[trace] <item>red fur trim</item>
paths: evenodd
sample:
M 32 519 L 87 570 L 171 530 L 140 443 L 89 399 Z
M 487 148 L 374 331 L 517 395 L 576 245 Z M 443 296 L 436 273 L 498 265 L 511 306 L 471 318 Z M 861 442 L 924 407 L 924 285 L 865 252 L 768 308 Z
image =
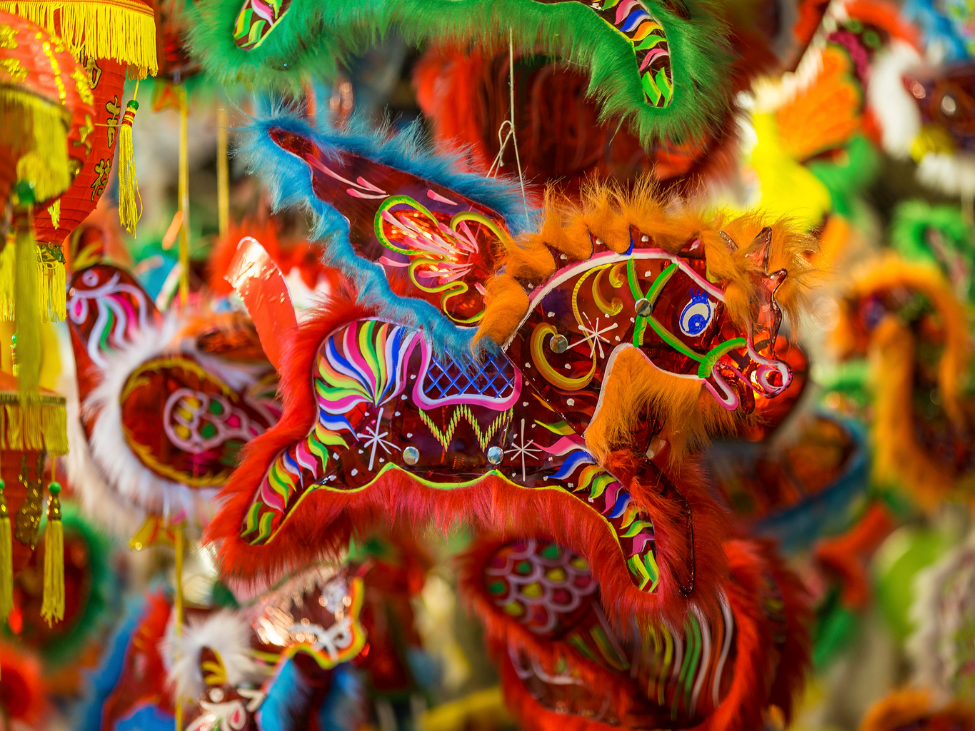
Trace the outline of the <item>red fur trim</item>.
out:
M 870 506 L 860 520 L 846 532 L 838 536 L 820 541 L 814 552 L 816 560 L 840 579 L 842 586 L 842 603 L 851 609 L 862 609 L 869 603 L 871 596 L 871 585 L 868 568 L 869 558 L 896 526 L 884 503 L 877 502 Z
M 41 718 L 45 710 L 46 703 L 42 685 L 41 664 L 38 658 L 30 653 L 24 648 L 15 648 L 7 644 L 0 644 L 0 701 L 5 718 L 15 719 L 30 726 L 35 726 Z
M 897 5 L 881 0 L 853 0 L 846 3 L 845 8 L 848 17 L 877 26 L 888 32 L 891 36 L 911 44 L 918 53 L 923 53 L 920 43 L 919 33 L 918 29 L 904 20 L 900 13 Z
M 240 527 L 262 477 L 279 451 L 307 436 L 317 417 L 316 402 L 312 389 L 310 374 L 319 345 L 326 336 L 342 324 L 369 315 L 369 311 L 354 302 L 353 295 L 341 281 L 334 297 L 311 319 L 299 325 L 298 333 L 283 354 L 279 385 L 284 412 L 278 423 L 243 448 L 241 462 L 218 495 L 218 500 L 225 502 L 204 533 L 204 541 L 220 543 L 219 556 L 224 567 L 229 567 L 235 576 L 250 579 L 258 577 L 271 578 L 286 570 L 323 556 L 336 556 L 347 544 L 352 531 L 348 520 L 323 525 L 318 545 L 310 545 L 295 535 L 295 531 L 283 530 L 269 545 L 254 547 L 239 538 Z M 311 506 L 320 493 L 311 497 L 291 520 L 316 513 Z
M 770 695 L 770 702 L 781 709 L 787 724 L 791 721 L 795 703 L 803 688 L 806 673 L 811 665 L 811 629 L 814 618 L 811 594 L 797 574 L 789 569 L 770 543 L 763 543 L 763 551 L 783 599 L 786 628 L 786 638 L 780 654 L 778 667 Z
M 763 727 L 762 710 L 767 704 L 768 680 L 772 672 L 772 658 L 769 650 L 773 643 L 768 621 L 756 599 L 761 595 L 764 580 L 759 548 L 756 544 L 743 541 L 727 541 L 725 549 L 734 580 L 727 585 L 726 594 L 736 625 L 735 645 L 736 653 L 732 683 L 724 700 L 701 727 L 699 731 L 749 731 Z
M 809 629 L 811 617 L 809 598 L 803 585 L 775 554 L 770 543 L 735 540 L 724 543 L 733 578 L 724 585 L 736 628 L 732 684 L 721 704 L 694 731 L 751 731 L 762 726 L 762 710 L 772 704 L 779 706 L 787 718 L 791 717 L 793 701 L 801 687 L 810 659 Z M 506 541 L 496 537 L 478 541 L 462 559 L 460 586 L 466 601 L 484 623 L 490 649 L 500 667 L 505 698 L 511 710 L 528 731 L 546 731 L 558 723 L 558 730 L 601 731 L 612 727 L 576 716 L 555 713 L 544 708 L 529 695 L 512 667 L 507 648 L 518 648 L 551 670 L 561 658 L 569 659 L 586 685 L 611 698 L 612 706 L 618 715 L 625 718 L 635 693 L 639 693 L 626 678 L 615 675 L 562 642 L 541 639 L 496 606 L 484 589 L 483 572 L 487 562 Z M 772 575 L 783 597 L 786 622 L 786 638 L 774 667 L 772 624 L 758 602 L 768 574 Z
M 310 493 L 277 536 L 265 546 L 251 546 L 239 538 L 239 531 L 258 481 L 281 445 L 259 437 L 223 492 L 229 500 L 206 531 L 206 541 L 221 541 L 220 558 L 234 580 L 275 580 L 284 570 L 305 564 L 324 554 L 336 553 L 347 541 L 353 529 L 358 535 L 410 524 L 418 531 L 431 523 L 447 535 L 459 524 L 468 524 L 509 537 L 548 534 L 557 542 L 587 558 L 606 596 L 614 598 L 606 607 L 610 621 L 651 621 L 663 618 L 680 623 L 690 603 L 671 586 L 673 579 L 661 565 L 660 589 L 654 593 L 643 592 L 634 585 L 617 541 L 590 508 L 567 492 L 519 488 L 496 476 L 488 476 L 475 486 L 445 490 L 427 487 L 404 472 L 389 472 L 366 490 L 343 493 L 320 490 Z
M 662 574 L 657 591 L 665 603 L 681 603 L 686 601 L 679 589 L 678 582 L 688 587 L 691 577 L 691 553 L 688 546 L 687 517 L 679 497 L 663 490 L 661 485 L 640 483 L 645 479 L 638 471 L 643 459 L 625 451 L 611 453 L 605 467 L 626 486 L 635 502 L 650 516 L 654 526 L 657 564 Z M 687 598 L 697 604 L 708 618 L 719 615 L 717 588 L 728 578 L 728 563 L 721 543 L 729 534 L 729 514 L 708 494 L 707 481 L 698 465 L 692 462 L 683 465 L 679 476 L 666 469 L 662 470 L 689 505 L 693 521 L 693 590 Z
M 460 557 L 459 593 L 467 606 L 483 623 L 489 652 L 501 666 L 509 647 L 520 649 L 549 669 L 556 667 L 561 659 L 568 658 L 579 671 L 586 684 L 599 689 L 599 693 L 614 695 L 614 707 L 618 708 L 626 703 L 627 698 L 640 692 L 625 679 L 608 672 L 604 667 L 586 657 L 565 643 L 539 637 L 514 618 L 501 611 L 486 591 L 483 577 L 486 566 L 496 552 L 510 541 L 496 536 L 477 539 L 471 548 Z M 550 539 L 545 535 L 531 536 L 545 543 Z

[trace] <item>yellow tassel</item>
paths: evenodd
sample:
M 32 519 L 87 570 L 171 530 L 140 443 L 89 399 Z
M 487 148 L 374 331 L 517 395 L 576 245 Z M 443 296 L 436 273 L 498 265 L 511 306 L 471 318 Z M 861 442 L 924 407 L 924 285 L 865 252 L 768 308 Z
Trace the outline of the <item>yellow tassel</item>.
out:
M 222 106 L 217 109 L 217 162 L 218 202 L 218 213 L 219 235 L 221 240 L 226 236 L 229 226 L 229 169 L 227 145 L 228 141 L 227 118 L 226 110 Z
M 119 218 L 122 225 L 135 237 L 138 222 L 141 216 L 142 201 L 139 193 L 137 180 L 132 137 L 132 124 L 140 104 L 134 99 L 128 103 L 120 125 L 119 138 Z
M 0 255 L 0 320 L 7 322 L 13 321 L 15 316 L 14 301 L 14 273 L 16 261 L 16 247 L 12 231 Z
M 0 479 L 0 622 L 6 621 L 13 606 L 12 587 L 13 580 L 12 571 L 12 538 L 11 525 L 5 498 L 3 492 L 5 486 L 4 481 Z
M 59 496 L 62 487 L 54 481 L 49 487 L 51 495 L 48 513 L 48 520 L 45 532 L 45 549 L 43 599 L 41 613 L 42 617 L 51 625 L 56 621 L 63 619 L 65 606 L 63 528 L 61 520 L 61 510 Z
M 33 198 L 30 186 L 18 182 L 17 189 L 18 205 L 15 219 L 16 239 L 16 262 L 14 280 L 15 319 L 16 333 L 16 360 L 18 368 L 18 385 L 22 401 L 29 394 L 37 391 L 42 357 L 41 336 L 41 313 L 38 305 L 40 278 L 31 218 Z
M 175 634 L 178 639 L 182 636 L 184 608 L 183 603 L 183 563 L 184 557 L 183 524 L 181 520 L 175 527 L 175 564 L 174 569 L 175 577 L 175 600 L 174 604 L 175 622 Z M 175 699 L 175 731 L 183 731 L 183 709 L 182 698 L 177 695 Z

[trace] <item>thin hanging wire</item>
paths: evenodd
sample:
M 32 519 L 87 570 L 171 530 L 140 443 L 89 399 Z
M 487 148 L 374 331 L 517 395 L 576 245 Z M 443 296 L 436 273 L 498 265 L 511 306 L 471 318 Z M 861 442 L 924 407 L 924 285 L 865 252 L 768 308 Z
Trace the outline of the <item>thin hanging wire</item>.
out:
M 523 172 L 521 167 L 520 158 L 516 136 L 515 119 L 514 61 L 513 46 L 513 30 L 509 28 L 509 117 L 499 126 L 498 137 L 500 145 L 498 154 L 492 163 L 487 173 L 488 177 L 494 177 L 504 164 L 502 159 L 509 140 L 513 145 L 519 181 L 524 202 L 527 207 L 527 200 Z

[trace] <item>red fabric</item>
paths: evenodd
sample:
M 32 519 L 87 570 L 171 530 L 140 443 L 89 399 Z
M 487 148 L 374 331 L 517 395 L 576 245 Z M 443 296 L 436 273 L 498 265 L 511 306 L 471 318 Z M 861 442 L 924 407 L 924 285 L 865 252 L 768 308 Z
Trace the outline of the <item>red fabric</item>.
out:
M 70 187 L 60 198 L 60 217 L 57 229 L 53 227 L 50 215 L 46 209 L 37 210 L 34 219 L 36 237 L 39 242 L 60 244 L 95 208 L 109 182 L 117 143 L 126 71 L 124 65 L 109 59 L 91 59 L 85 69 L 93 99 L 93 115 L 89 118 L 94 127 L 86 132 L 84 140 L 80 140 L 81 130 L 77 128 L 73 130 L 68 143 L 72 159 L 79 163 L 80 168 Z
M 4 714 L 5 728 L 7 718 L 15 719 L 33 727 L 40 721 L 46 706 L 41 674 L 42 670 L 39 659 L 21 648 L 15 648 L 5 644 L 0 644 L 0 706 Z

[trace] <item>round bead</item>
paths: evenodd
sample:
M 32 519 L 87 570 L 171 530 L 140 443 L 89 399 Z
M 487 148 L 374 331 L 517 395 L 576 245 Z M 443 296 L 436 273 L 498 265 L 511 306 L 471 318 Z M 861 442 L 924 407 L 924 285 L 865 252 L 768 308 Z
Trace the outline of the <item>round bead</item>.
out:
M 499 464 L 502 460 L 503 455 L 503 451 L 500 447 L 492 446 L 487 451 L 487 458 L 490 463 L 494 465 Z
M 419 460 L 419 452 L 417 448 L 413 446 L 408 446 L 403 451 L 403 459 L 406 464 L 410 466 L 416 465 Z
M 653 311 L 653 305 L 649 300 L 642 298 L 635 303 L 635 310 L 637 314 L 642 317 L 649 317 Z
M 558 354 L 564 353 L 568 348 L 568 340 L 564 335 L 556 334 L 550 338 L 549 344 L 552 351 Z

